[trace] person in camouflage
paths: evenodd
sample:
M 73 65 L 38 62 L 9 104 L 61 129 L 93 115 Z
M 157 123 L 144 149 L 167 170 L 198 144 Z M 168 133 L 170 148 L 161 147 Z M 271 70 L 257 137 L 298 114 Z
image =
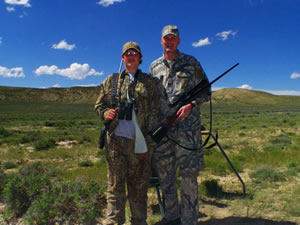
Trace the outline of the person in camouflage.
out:
M 203 151 L 201 148 L 202 143 L 201 136 L 200 107 L 201 103 L 208 101 L 212 90 L 208 89 L 202 95 L 190 104 L 185 105 L 178 109 L 176 123 L 169 129 L 168 138 L 163 138 L 162 140 L 154 151 L 152 163 L 155 170 L 158 176 L 159 180 L 165 200 L 165 217 L 156 224 L 168 225 L 175 225 L 179 224 L 188 225 L 196 225 L 197 221 L 199 208 L 198 201 L 198 186 L 197 179 L 199 172 L 204 166 Z M 183 93 L 189 90 L 202 80 L 207 78 L 207 77 L 199 62 L 193 57 L 182 53 L 178 51 L 178 46 L 180 42 L 178 27 L 172 25 L 168 25 L 163 28 L 161 41 L 164 51 L 163 55 L 152 63 L 150 67 L 150 74 L 160 79 L 164 86 L 170 103 L 175 102 L 178 98 Z M 180 208 L 177 194 L 176 179 L 177 168 L 179 171 L 179 175 L 182 177 L 180 195 L 181 195 L 181 206 Z M 163 110 L 162 118 L 168 116 Z
M 103 121 L 111 121 L 106 133 L 105 145 L 108 174 L 107 212 L 104 224 L 114 225 L 125 224 L 125 202 L 128 197 L 130 208 L 132 225 L 146 225 L 147 209 L 147 191 L 151 174 L 151 158 L 153 150 L 156 144 L 147 135 L 159 121 L 160 109 L 160 105 L 156 103 L 160 102 L 160 95 L 156 88 L 160 85 L 159 80 L 152 77 L 138 69 L 142 56 L 140 48 L 138 44 L 134 42 L 128 42 L 123 45 L 122 58 L 125 64 L 125 70 L 119 74 L 112 74 L 100 84 L 100 93 L 95 106 L 95 110 Z M 115 75 L 117 76 L 117 89 L 113 91 L 115 79 Z M 115 100 L 117 106 L 113 106 L 112 100 Z M 162 84 L 160 90 L 164 90 Z M 127 196 L 125 189 L 127 184 Z M 118 92 L 114 96 L 113 92 Z

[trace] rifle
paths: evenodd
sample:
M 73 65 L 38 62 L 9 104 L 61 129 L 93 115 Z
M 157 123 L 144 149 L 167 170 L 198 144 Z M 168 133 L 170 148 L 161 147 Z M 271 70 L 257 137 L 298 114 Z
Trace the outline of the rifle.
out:
M 205 79 L 201 81 L 194 87 L 190 90 L 180 95 L 179 99 L 173 103 L 167 105 L 171 108 L 175 108 L 173 107 L 177 106 L 177 110 L 176 111 L 173 115 L 169 116 L 162 121 L 161 121 L 159 125 L 152 130 L 149 134 L 156 143 L 158 143 L 166 136 L 168 131 L 172 124 L 174 124 L 177 117 L 176 114 L 179 109 L 183 106 L 191 103 L 201 95 L 203 91 L 208 90 L 211 86 L 214 83 L 225 75 L 237 66 L 240 64 L 236 62 L 236 64 L 227 70 L 211 82 L 210 83 Z
M 105 120 L 104 123 L 104 125 L 99 138 L 98 143 L 98 149 L 103 149 L 105 145 L 105 140 L 106 132 L 108 128 L 112 122 L 112 120 Z M 123 60 L 121 58 L 121 61 L 119 69 L 119 75 L 121 72 L 123 64 Z M 117 106 L 115 105 L 117 104 L 113 103 L 113 99 L 112 102 L 112 106 L 110 107 L 114 108 Z M 112 98 L 114 97 L 113 95 Z

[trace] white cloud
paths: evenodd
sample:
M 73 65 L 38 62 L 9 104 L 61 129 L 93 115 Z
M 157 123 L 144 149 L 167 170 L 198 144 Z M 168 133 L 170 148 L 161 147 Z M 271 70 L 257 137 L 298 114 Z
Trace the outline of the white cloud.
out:
M 234 36 L 238 33 L 236 32 L 231 31 L 233 30 L 228 30 L 230 31 L 225 31 L 217 33 L 216 36 L 220 38 L 222 40 L 226 40 L 230 37 L 228 36 Z
M 215 86 L 211 87 L 212 91 L 217 91 L 225 88 L 223 87 L 213 87 Z
M 12 12 L 16 10 L 15 9 L 14 7 L 6 7 L 6 9 L 8 12 Z
M 31 7 L 31 5 L 29 3 L 30 0 L 5 0 L 3 1 L 7 4 L 14 5 L 23 5 L 25 7 Z
M 9 69 L 5 67 L 0 66 L 0 76 L 2 76 L 6 78 L 21 78 L 25 77 L 23 70 L 23 68 L 21 67 L 17 67 Z
M 206 39 L 201 39 L 197 42 L 193 42 L 192 45 L 194 47 L 201 47 L 206 45 L 210 45 L 212 43 L 210 42 L 208 37 L 204 38 Z
M 104 7 L 108 7 L 109 5 L 113 5 L 115 3 L 125 2 L 125 0 L 100 0 L 98 3 L 98 4 L 103 6 Z
M 52 87 L 56 88 L 60 88 L 61 86 L 58 84 L 53 85 Z
M 286 90 L 262 90 L 262 91 L 270 93 L 276 95 L 285 95 L 296 96 L 300 96 L 300 91 Z
M 56 66 L 55 65 L 49 66 L 44 65 L 35 70 L 34 73 L 39 76 L 40 75 L 59 75 L 64 76 L 70 79 L 76 79 L 80 80 L 84 79 L 88 76 L 97 75 L 101 75 L 105 74 L 102 72 L 98 72 L 93 69 L 90 69 L 90 68 L 89 64 L 84 64 L 72 63 L 69 68 L 61 69 L 60 69 Z
M 300 78 L 300 73 L 297 73 L 295 72 L 291 74 L 290 77 L 291 79 L 295 79 Z
M 76 85 L 73 87 L 95 87 L 100 85 L 98 84 L 85 84 L 81 85 Z
M 53 44 L 52 47 L 54 49 L 62 49 L 71 51 L 72 49 L 76 47 L 75 44 L 71 45 L 70 45 L 64 40 L 61 41 L 57 44 Z
M 241 88 L 251 90 L 249 89 L 260 91 L 269 93 L 275 95 L 283 95 L 296 96 L 300 96 L 300 91 L 288 90 L 267 90 L 261 89 L 263 90 L 254 89 L 250 86 L 246 84 L 243 85 L 239 87 L 236 88 Z M 217 91 L 225 88 L 229 88 L 227 87 L 212 87 L 213 92 L 214 91 Z
M 247 84 L 244 84 L 236 88 L 247 89 L 249 90 L 252 89 L 252 86 L 251 86 Z

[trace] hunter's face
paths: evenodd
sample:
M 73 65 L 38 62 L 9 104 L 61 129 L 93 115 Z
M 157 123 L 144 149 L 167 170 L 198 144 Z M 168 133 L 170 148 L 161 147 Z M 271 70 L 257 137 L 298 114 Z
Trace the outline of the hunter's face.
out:
M 178 46 L 180 42 L 180 39 L 174 35 L 173 34 L 169 34 L 165 36 L 161 39 L 161 43 L 163 47 L 165 52 L 177 52 Z
M 133 49 L 129 49 L 129 50 L 125 52 L 122 56 L 122 58 L 124 61 L 126 69 L 131 72 L 132 71 L 136 71 L 140 63 L 140 59 L 141 57 L 140 53 Z

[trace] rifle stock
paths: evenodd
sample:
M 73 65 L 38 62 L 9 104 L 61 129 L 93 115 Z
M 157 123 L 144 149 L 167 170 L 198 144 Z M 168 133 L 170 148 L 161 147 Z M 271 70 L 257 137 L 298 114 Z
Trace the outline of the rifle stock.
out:
M 105 121 L 104 124 L 104 126 L 99 137 L 98 144 L 98 149 L 103 149 L 105 145 L 105 139 L 107 128 L 111 123 L 111 121 Z

